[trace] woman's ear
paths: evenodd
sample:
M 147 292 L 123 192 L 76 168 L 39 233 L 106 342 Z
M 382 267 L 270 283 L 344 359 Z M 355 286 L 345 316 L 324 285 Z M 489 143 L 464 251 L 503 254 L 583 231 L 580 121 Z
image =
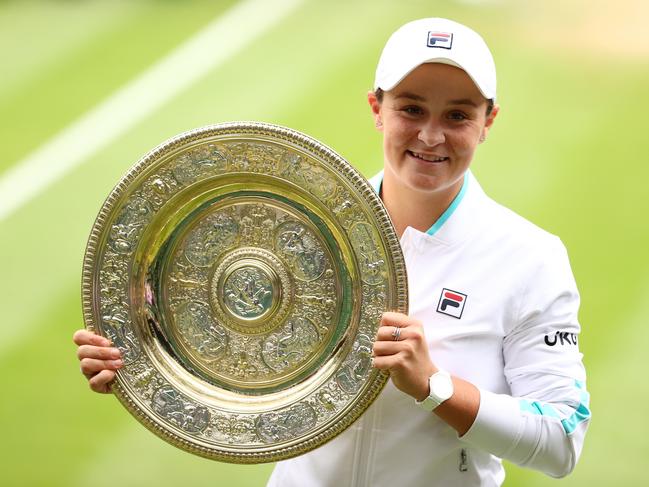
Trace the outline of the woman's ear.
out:
M 369 91 L 367 95 L 368 102 L 371 108 L 372 113 L 375 123 L 376 128 L 380 131 L 382 131 L 383 127 L 381 113 L 381 104 L 377 98 L 374 91 Z
M 489 131 L 493 124 L 495 119 L 498 114 L 500 110 L 500 106 L 496 104 L 493 107 L 490 113 L 487 117 L 484 128 L 483 129 L 479 141 L 481 143 L 485 141 Z

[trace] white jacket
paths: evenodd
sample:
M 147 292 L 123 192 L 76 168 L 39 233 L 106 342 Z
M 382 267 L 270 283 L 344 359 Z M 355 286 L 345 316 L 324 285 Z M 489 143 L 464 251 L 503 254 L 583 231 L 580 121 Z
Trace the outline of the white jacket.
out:
M 356 423 L 329 443 L 305 455 L 278 463 L 269 482 L 268 487 L 497 486 L 505 479 L 500 457 L 560 478 L 570 472 L 578 459 L 590 417 L 583 365 L 577 343 L 580 327 L 577 318 L 579 297 L 564 246 L 558 239 L 488 198 L 472 175 L 468 172 L 462 189 L 449 208 L 426 234 L 409 227 L 400 238 L 408 273 L 410 315 L 422 321 L 434 364 L 476 385 L 481 392 L 480 409 L 473 425 L 463 438 L 433 413 L 422 411 L 411 398 L 389 383 L 376 401 Z M 378 192 L 382 179 L 381 173 L 371 180 Z

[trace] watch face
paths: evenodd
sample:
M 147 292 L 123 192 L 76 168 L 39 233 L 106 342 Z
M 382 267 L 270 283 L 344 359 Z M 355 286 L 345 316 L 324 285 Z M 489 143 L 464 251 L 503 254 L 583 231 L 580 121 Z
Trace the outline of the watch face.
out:
M 431 395 L 438 397 L 442 401 L 446 400 L 452 396 L 453 392 L 453 384 L 451 379 L 448 374 L 435 374 L 432 379 L 430 384 L 431 388 Z

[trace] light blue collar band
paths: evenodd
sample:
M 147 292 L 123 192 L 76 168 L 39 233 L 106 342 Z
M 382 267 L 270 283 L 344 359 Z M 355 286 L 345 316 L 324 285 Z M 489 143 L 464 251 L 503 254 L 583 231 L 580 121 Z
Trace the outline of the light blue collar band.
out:
M 463 182 L 462 187 L 449 206 L 444 212 L 437 220 L 433 226 L 426 232 L 429 235 L 435 235 L 437 232 L 451 216 L 455 211 L 464 197 L 466 193 L 468 185 L 469 179 L 468 175 L 465 173 Z
M 436 234 L 439 230 L 455 211 L 461 202 L 465 195 L 467 190 L 469 180 L 468 173 L 465 173 L 462 187 L 449 206 L 433 225 L 426 233 L 431 236 Z M 380 195 L 384 172 L 381 171 L 369 180 L 376 193 Z

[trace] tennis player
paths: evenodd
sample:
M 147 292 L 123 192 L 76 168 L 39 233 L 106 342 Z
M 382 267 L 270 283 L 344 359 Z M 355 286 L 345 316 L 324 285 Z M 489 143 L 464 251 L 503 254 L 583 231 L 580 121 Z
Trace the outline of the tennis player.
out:
M 388 39 L 377 65 L 374 88 L 367 96 L 376 127 L 383 135 L 384 169 L 371 181 L 387 208 L 399 236 L 408 272 L 410 314 L 384 313 L 373 349 L 373 367 L 389 371 L 391 379 L 384 391 L 360 419 L 332 441 L 304 455 L 278 463 L 269 482 L 269 487 L 382 486 L 500 486 L 504 480 L 503 459 L 561 478 L 572 471 L 579 457 L 591 415 L 578 339 L 580 331 L 578 317 L 579 297 L 565 248 L 558 239 L 487 197 L 470 169 L 476 150 L 487 138 L 500 110 L 496 100 L 496 71 L 492 54 L 480 35 L 465 26 L 447 19 L 427 18 L 405 24 Z M 110 347 L 106 339 L 80 329 L 75 335 L 81 367 L 93 391 L 106 392 L 121 362 L 118 350 Z
M 478 146 L 486 140 L 500 109 L 496 102 L 496 72 L 493 57 L 483 39 L 474 31 L 451 20 L 432 18 L 409 22 L 389 38 L 377 66 L 374 89 L 367 95 L 377 129 L 383 133 L 384 170 L 372 180 L 391 217 L 400 238 L 408 273 L 410 314 L 384 313 L 374 347 L 374 367 L 390 371 L 391 381 L 377 400 L 352 427 L 319 449 L 276 465 L 269 487 L 306 486 L 498 486 L 505 480 L 501 458 L 560 478 L 572 471 L 579 457 L 590 416 L 584 369 L 578 347 L 579 324 L 577 318 L 579 297 L 564 246 L 561 241 L 488 198 L 469 169 Z

